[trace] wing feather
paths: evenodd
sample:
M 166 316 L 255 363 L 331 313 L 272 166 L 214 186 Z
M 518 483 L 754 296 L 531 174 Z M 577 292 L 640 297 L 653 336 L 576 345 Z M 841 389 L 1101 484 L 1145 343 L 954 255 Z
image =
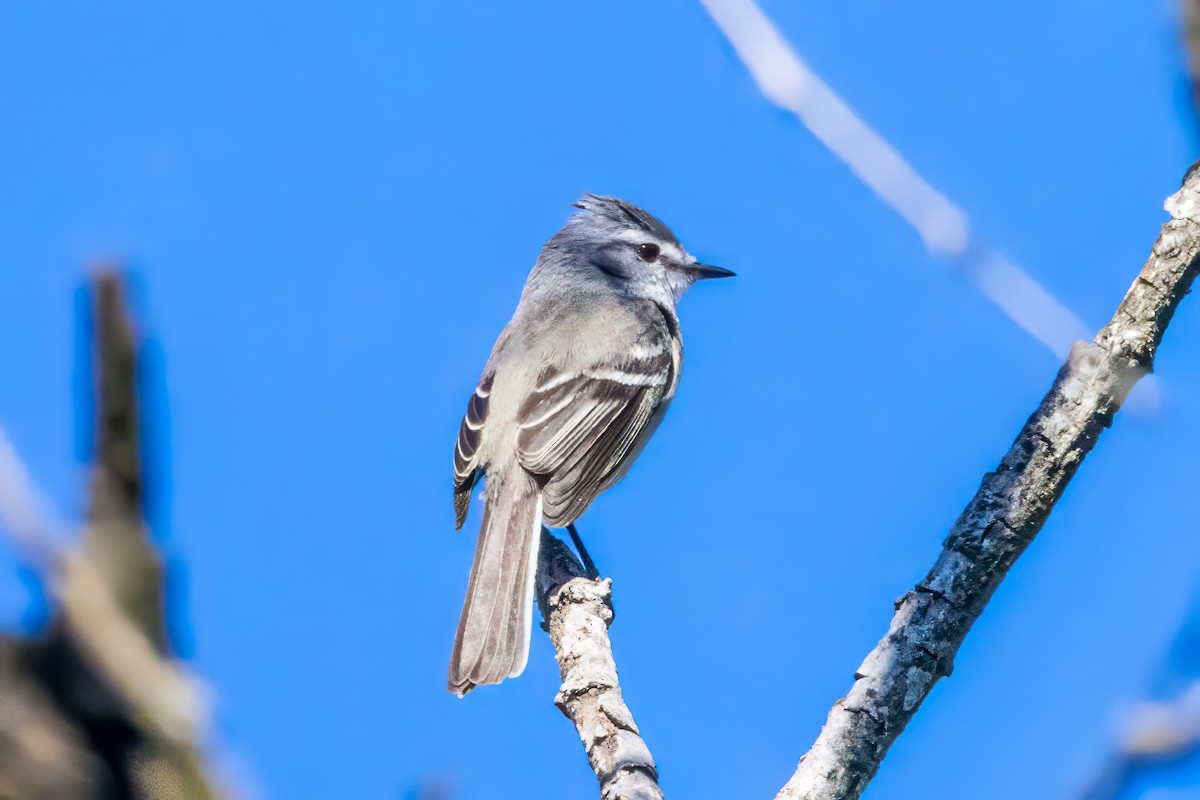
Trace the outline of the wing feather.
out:
M 620 467 L 673 383 L 674 369 L 669 346 L 641 348 L 618 362 L 590 367 L 569 375 L 551 367 L 543 371 L 536 387 L 519 410 L 518 457 L 523 467 L 543 481 L 544 506 L 543 515 L 548 524 L 562 526 L 576 519 L 602 489 L 605 479 Z
M 466 412 L 462 421 L 456 442 L 454 458 L 454 501 L 456 516 L 456 528 L 461 529 L 468 511 L 471 491 L 476 481 L 478 469 L 475 456 L 482 438 L 482 433 L 488 410 L 488 401 L 494 376 L 490 374 L 485 374 L 469 400 Z

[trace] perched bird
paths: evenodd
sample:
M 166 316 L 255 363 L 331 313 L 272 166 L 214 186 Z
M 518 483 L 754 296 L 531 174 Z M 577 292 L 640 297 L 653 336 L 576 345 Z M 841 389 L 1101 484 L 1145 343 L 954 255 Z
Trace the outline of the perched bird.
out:
M 597 495 L 621 479 L 655 430 L 677 390 L 683 350 L 676 306 L 685 290 L 697 280 L 733 276 L 731 271 L 697 262 L 659 219 L 623 200 L 586 194 L 575 206 L 580 209 L 544 246 L 528 278 L 514 316 L 498 337 L 461 423 L 454 455 L 456 527 L 463 527 L 472 489 L 481 474 L 485 480 L 482 524 L 449 667 L 449 689 L 461 696 L 480 684 L 493 684 L 522 673 L 527 660 L 532 622 L 534 581 L 541 526 L 570 527 Z

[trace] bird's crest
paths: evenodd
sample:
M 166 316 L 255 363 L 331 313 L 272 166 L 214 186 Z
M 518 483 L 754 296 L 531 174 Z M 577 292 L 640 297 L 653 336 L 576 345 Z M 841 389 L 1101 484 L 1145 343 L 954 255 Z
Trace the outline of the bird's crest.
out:
M 587 213 L 610 221 L 622 227 L 634 227 L 647 233 L 661 241 L 669 242 L 681 247 L 679 241 L 665 224 L 653 215 L 634 205 L 618 198 L 584 193 L 580 200 L 571 205 Z

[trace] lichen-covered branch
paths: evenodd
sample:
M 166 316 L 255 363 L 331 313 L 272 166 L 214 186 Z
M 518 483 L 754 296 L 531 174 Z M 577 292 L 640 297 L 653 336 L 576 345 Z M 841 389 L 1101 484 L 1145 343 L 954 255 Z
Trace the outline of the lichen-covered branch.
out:
M 949 675 L 960 644 L 1012 565 L 1041 529 L 1057 500 L 1136 382 L 1151 371 L 1155 352 L 1177 307 L 1197 275 L 1200 246 L 1200 162 L 1186 174 L 1182 188 L 1165 202 L 1172 219 L 1165 224 L 1145 265 L 1110 322 L 1091 343 L 1077 342 L 1037 411 L 1030 417 L 996 470 L 984 477 L 981 487 L 952 528 L 936 563 L 924 580 L 899 601 L 889 631 L 860 666 L 849 694 L 833 706 L 822 732 L 778 797 L 784 800 L 847 800 L 859 797 L 889 749 L 939 678 Z
M 652 757 L 623 699 L 607 630 L 613 618 L 610 580 L 592 581 L 565 545 L 543 528 L 539 557 L 537 594 L 547 630 L 554 645 L 563 683 L 554 701 L 558 707 L 576 726 L 591 766 L 598 779 L 603 800 L 662 800 L 663 794 L 657 783 L 657 771 Z

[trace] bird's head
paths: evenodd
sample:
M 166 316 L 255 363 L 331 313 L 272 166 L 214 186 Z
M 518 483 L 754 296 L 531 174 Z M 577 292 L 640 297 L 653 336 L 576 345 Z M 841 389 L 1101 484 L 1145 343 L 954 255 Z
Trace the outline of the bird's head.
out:
M 734 276 L 733 271 L 701 263 L 687 252 L 669 229 L 653 215 L 621 199 L 586 194 L 573 205 L 581 210 L 547 243 L 547 250 L 562 259 L 571 261 L 575 269 L 584 272 L 581 278 L 605 281 L 620 291 L 636 296 L 677 302 L 685 290 L 698 280 Z

